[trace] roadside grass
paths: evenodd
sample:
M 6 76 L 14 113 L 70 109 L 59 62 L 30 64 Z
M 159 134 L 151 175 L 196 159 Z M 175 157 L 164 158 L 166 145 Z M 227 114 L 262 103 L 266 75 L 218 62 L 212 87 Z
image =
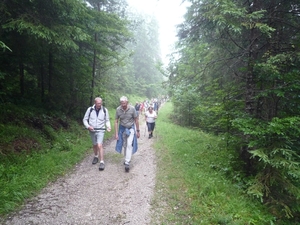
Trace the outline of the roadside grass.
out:
M 172 114 L 172 107 L 171 103 L 166 103 L 159 111 L 156 127 L 157 139 L 155 143 L 158 164 L 155 195 L 152 203 L 153 217 L 152 224 L 196 224 L 223 225 L 270 224 L 274 224 L 274 218 L 263 205 L 245 195 L 238 183 L 231 182 L 228 175 L 234 173 L 230 165 L 233 162 L 235 153 L 227 150 L 221 138 L 195 130 L 181 127 L 172 123 L 168 116 Z
M 83 129 L 83 125 L 74 121 L 70 121 L 68 129 L 62 129 L 56 130 L 49 126 L 44 126 L 43 130 L 31 128 L 24 124 L 12 125 L 6 123 L 5 128 L 1 124 L 0 151 L 0 216 L 4 217 L 21 207 L 25 200 L 36 195 L 43 188 L 50 182 L 67 173 L 88 154 L 92 154 L 92 144 L 87 130 Z M 111 138 L 115 130 L 105 134 L 105 139 Z M 16 151 L 16 146 L 12 146 L 16 141 L 20 149 Z

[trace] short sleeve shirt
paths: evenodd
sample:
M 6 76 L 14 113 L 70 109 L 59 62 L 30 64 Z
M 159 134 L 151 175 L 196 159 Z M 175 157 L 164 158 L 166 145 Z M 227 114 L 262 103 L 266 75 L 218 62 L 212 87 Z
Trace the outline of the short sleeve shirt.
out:
M 123 107 L 119 106 L 116 110 L 115 120 L 119 119 L 121 125 L 127 128 L 131 128 L 134 123 L 135 119 L 137 116 L 136 111 L 134 107 L 130 105 L 129 104 L 126 111 L 121 108 Z
M 155 111 L 154 112 L 153 110 L 151 114 L 148 110 L 145 114 L 146 118 L 146 122 L 150 123 L 154 123 L 155 122 L 155 118 L 157 115 Z

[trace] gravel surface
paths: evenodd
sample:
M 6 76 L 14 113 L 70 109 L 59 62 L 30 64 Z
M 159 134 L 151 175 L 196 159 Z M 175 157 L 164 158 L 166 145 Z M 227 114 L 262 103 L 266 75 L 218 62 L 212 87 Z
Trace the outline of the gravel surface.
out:
M 123 224 L 130 225 L 145 225 L 151 223 L 150 205 L 154 190 L 155 182 L 156 163 L 155 154 L 152 144 L 156 137 L 149 139 L 145 129 L 145 121 L 141 119 L 140 124 L 141 136 L 138 140 L 138 152 L 133 155 L 129 173 L 125 173 L 123 162 L 123 155 L 118 153 L 114 150 L 116 141 L 113 139 L 104 144 L 105 158 L 105 171 L 99 171 L 99 163 L 92 166 L 93 155 L 92 151 L 81 163 L 77 164 L 73 171 L 44 188 L 39 195 L 32 199 L 28 200 L 21 210 L 12 214 L 3 224 L 12 225 L 38 224 L 65 225 L 69 224 L 76 225 L 90 224 L 113 225 Z

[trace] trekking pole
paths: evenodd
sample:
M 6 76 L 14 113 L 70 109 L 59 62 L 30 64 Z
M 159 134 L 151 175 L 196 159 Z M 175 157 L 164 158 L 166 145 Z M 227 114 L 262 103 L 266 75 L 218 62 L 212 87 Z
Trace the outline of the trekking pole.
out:
M 145 127 L 144 134 L 144 138 L 146 135 L 146 130 L 147 122 Z

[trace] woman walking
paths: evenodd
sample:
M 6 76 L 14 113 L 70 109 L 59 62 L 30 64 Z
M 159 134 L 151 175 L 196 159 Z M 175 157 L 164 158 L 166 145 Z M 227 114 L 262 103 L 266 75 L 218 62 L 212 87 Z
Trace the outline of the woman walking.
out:
M 157 119 L 157 115 L 155 111 L 154 111 L 152 106 L 151 105 L 148 109 L 148 110 L 145 114 L 145 118 L 148 129 L 149 137 L 148 137 L 149 139 L 153 137 L 153 133 L 155 126 L 155 120 Z

